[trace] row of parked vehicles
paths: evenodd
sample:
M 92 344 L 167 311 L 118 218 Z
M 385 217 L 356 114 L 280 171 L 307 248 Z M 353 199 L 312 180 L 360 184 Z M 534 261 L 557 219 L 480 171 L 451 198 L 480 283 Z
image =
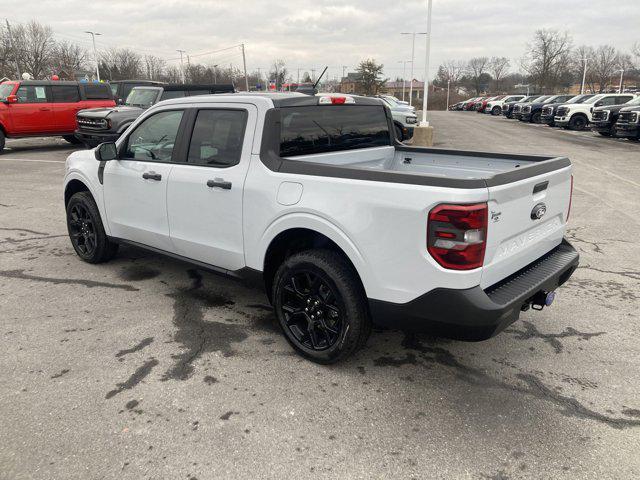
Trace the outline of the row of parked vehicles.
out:
M 451 106 L 451 110 L 473 111 L 493 115 L 502 115 L 506 118 L 564 128 L 577 131 L 589 129 L 603 136 L 627 138 L 636 141 L 640 141 L 640 97 L 630 93 L 606 93 L 602 94 L 582 94 L 578 95 L 566 94 L 544 95 L 502 95 L 490 97 L 478 97 L 469 99 Z
M 125 80 L 108 83 L 38 80 L 21 80 L 17 81 L 6 81 L 0 84 L 0 153 L 4 148 L 6 138 L 19 138 L 41 136 L 60 136 L 70 143 L 94 147 L 100 143 L 117 139 L 131 123 L 147 109 L 162 100 L 217 93 L 234 93 L 234 85 L 218 84 L 197 85 L 171 84 L 142 80 Z

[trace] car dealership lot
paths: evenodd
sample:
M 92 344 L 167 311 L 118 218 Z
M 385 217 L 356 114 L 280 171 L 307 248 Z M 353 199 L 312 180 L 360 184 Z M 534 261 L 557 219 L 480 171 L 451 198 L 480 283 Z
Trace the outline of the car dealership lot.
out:
M 61 139 L 8 140 L 6 152 L 0 158 L 0 309 L 2 313 L 0 374 L 0 478 L 291 478 L 296 477 L 371 478 L 637 478 L 640 474 L 640 361 L 637 348 L 640 283 L 639 255 L 640 151 L 635 143 L 462 112 L 433 112 L 437 147 L 519 153 L 565 155 L 574 161 L 575 188 L 568 236 L 581 255 L 581 267 L 558 293 L 558 301 L 548 311 L 523 313 L 521 320 L 493 340 L 472 344 L 392 332 L 374 332 L 366 349 L 344 363 L 324 368 L 295 356 L 279 331 L 262 293 L 177 261 L 125 247 L 114 262 L 95 266 L 79 261 L 66 237 L 61 187 L 65 156 L 73 149 Z

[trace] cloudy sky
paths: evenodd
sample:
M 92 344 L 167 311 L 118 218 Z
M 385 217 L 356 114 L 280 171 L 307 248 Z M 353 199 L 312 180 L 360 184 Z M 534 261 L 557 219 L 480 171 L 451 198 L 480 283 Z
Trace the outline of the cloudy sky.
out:
M 143 54 L 154 54 L 174 63 L 178 62 L 176 49 L 186 50 L 196 62 L 241 66 L 241 55 L 237 48 L 201 55 L 245 42 L 249 70 L 267 69 L 274 58 L 283 58 L 290 72 L 320 70 L 328 64 L 330 78 L 341 75 L 343 65 L 353 69 L 360 59 L 371 57 L 384 64 L 387 77 L 402 75 L 402 60 L 410 59 L 410 36 L 401 36 L 401 32 L 424 31 L 426 27 L 426 0 L 313 0 L 221 0 L 193 1 L 147 0 L 109 1 L 22 0 L 19 7 L 4 11 L 10 22 L 22 23 L 34 19 L 52 26 L 57 38 L 74 41 L 86 47 L 90 47 L 89 38 L 83 31 L 93 30 L 103 34 L 98 40 L 98 48 L 129 47 Z M 627 51 L 633 43 L 640 40 L 640 0 L 434 0 L 431 75 L 445 59 L 466 59 L 478 55 L 510 57 L 515 67 L 526 45 L 537 28 L 553 28 L 565 30 L 572 35 L 576 45 L 608 43 Z M 425 44 L 423 35 L 416 42 L 416 78 L 423 77 Z

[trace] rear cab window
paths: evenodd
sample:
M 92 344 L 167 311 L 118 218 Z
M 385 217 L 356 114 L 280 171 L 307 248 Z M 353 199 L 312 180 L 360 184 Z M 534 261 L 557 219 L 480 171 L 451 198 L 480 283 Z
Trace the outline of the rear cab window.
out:
M 74 103 L 80 101 L 80 97 L 78 87 L 75 85 L 51 85 L 52 99 L 54 103 Z
M 291 157 L 347 150 L 378 147 L 392 145 L 392 140 L 384 107 L 380 105 L 321 105 L 317 106 L 287 107 L 280 108 L 281 120 L 280 157 Z
M 104 83 L 95 83 L 93 84 L 83 84 L 83 88 L 86 100 L 111 100 L 113 97 L 111 90 L 108 84 Z

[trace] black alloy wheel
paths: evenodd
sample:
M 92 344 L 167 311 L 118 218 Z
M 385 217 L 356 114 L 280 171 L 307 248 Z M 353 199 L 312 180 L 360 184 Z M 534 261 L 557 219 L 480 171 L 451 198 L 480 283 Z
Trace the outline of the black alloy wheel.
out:
M 537 124 L 541 123 L 541 112 L 536 112 L 532 114 L 531 119 L 531 123 Z
M 569 123 L 569 127 L 571 130 L 580 131 L 584 130 L 587 124 L 587 120 L 584 116 L 580 115 L 574 115 L 576 116 L 572 117 Z
M 69 211 L 69 234 L 74 248 L 84 257 L 92 257 L 97 247 L 97 238 L 96 229 L 92 218 L 87 208 L 83 204 L 75 203 Z
M 280 307 L 284 315 L 286 326 L 297 341 L 307 348 L 317 351 L 326 350 L 336 343 L 343 329 L 343 310 L 339 302 L 339 296 L 333 287 L 317 273 L 310 271 L 297 271 L 287 275 L 281 290 Z

